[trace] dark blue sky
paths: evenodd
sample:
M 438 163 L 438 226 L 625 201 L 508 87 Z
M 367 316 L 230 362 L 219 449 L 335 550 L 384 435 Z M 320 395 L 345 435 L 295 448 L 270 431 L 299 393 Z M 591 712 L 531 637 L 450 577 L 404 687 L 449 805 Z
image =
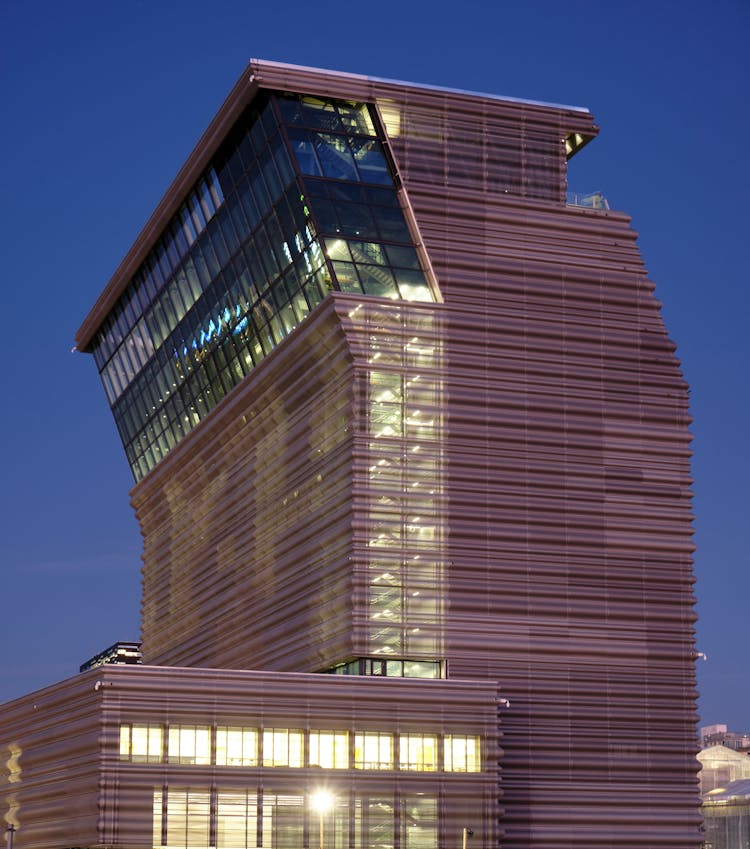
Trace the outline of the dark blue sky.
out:
M 250 57 L 589 107 L 602 127 L 600 137 L 570 163 L 570 190 L 602 190 L 613 207 L 631 213 L 644 257 L 693 392 L 698 648 L 709 655 L 699 666 L 702 721 L 750 731 L 749 415 L 748 256 L 750 187 L 746 148 L 750 132 L 750 4 L 745 0 L 623 2 L 464 0 L 441 11 L 434 2 L 403 0 L 364 4 L 289 1 L 266 4 L 225 0 L 55 2 L 0 0 L 1 300 L 5 345 L 2 429 L 3 463 L 0 548 L 4 650 L 0 702 L 67 677 L 87 658 L 117 639 L 138 638 L 140 537 L 127 497 L 133 483 L 92 361 L 71 351 L 75 331 Z

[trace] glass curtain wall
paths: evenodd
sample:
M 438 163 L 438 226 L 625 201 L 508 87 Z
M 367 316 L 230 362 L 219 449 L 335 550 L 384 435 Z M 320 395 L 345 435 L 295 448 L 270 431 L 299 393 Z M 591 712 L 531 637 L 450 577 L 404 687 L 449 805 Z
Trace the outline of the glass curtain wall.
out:
M 442 651 L 443 534 L 441 516 L 442 472 L 440 348 L 434 333 L 434 316 L 404 319 L 397 309 L 366 310 L 370 342 L 370 369 L 368 373 L 369 463 L 368 473 L 369 513 L 369 647 L 372 655 L 406 658 L 441 658 Z
M 151 250 L 95 337 L 93 351 L 136 482 L 143 477 L 332 290 L 405 300 L 434 300 L 398 197 L 393 173 L 371 105 L 265 92 L 248 108 Z
M 214 847 L 221 849 L 299 849 L 319 845 L 321 824 L 326 849 L 393 849 L 396 845 L 406 849 L 434 849 L 438 844 L 438 809 L 436 796 L 428 793 L 390 794 L 345 793 L 334 798 L 331 808 L 321 815 L 313 808 L 310 797 L 301 793 L 278 792 L 268 789 L 215 789 L 209 790 L 175 787 L 154 789 L 153 818 L 153 845 L 158 849 L 173 849 L 189 847 Z

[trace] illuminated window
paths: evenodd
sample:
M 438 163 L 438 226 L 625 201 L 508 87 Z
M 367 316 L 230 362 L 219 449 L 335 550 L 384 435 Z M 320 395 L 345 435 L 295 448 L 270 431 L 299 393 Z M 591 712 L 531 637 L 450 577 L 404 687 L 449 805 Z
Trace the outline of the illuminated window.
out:
M 309 752 L 308 765 L 331 769 L 346 769 L 349 765 L 349 736 L 347 732 L 322 731 L 309 731 Z
M 288 767 L 301 767 L 303 763 L 303 732 L 286 729 L 263 729 L 263 766 Z
M 365 675 L 395 677 L 424 678 L 442 678 L 442 669 L 440 661 L 388 659 L 382 658 L 359 658 L 344 664 L 340 664 L 326 671 L 333 674 L 346 675 Z
M 168 742 L 168 761 L 174 763 L 208 765 L 211 759 L 210 738 L 210 729 L 205 727 L 182 725 L 169 727 Z
M 479 772 L 481 768 L 480 749 L 480 742 L 479 737 L 459 735 L 446 735 L 444 739 L 444 771 L 461 772 Z
M 380 847 L 380 849 L 393 849 L 394 843 L 395 814 L 393 801 L 393 797 L 381 796 L 365 796 L 361 798 L 356 797 L 354 801 L 354 813 L 355 847 Z
M 302 847 L 304 843 L 305 800 L 304 796 L 275 794 L 271 792 L 264 792 L 262 808 L 262 846 L 277 849 L 290 849 L 294 847 Z
M 243 118 L 247 135 L 235 137 L 236 146 L 217 156 L 171 219 L 100 328 L 93 351 L 135 478 L 140 479 L 238 382 L 333 289 L 409 301 L 434 301 L 399 198 L 387 152 L 369 104 L 320 99 L 313 108 L 309 98 L 278 94 L 258 99 Z M 385 404 L 374 416 L 383 437 L 401 436 L 406 425 L 414 435 L 429 427 L 405 421 L 399 408 Z M 264 287 L 273 295 L 261 301 L 269 311 L 261 323 L 253 321 Z M 196 375 L 231 366 L 207 384 Z M 238 360 L 226 364 L 221 352 L 236 345 Z M 325 256 L 312 232 L 325 239 Z M 286 129 L 279 133 L 278 117 Z
M 399 738 L 399 769 L 422 771 L 435 771 L 437 767 L 437 739 L 435 735 L 412 734 L 402 734 Z
M 253 728 L 233 727 L 218 726 L 216 730 L 216 757 L 215 764 L 223 766 L 258 766 L 258 730 Z
M 404 677 L 429 678 L 441 678 L 441 666 L 439 661 L 407 661 L 404 661 Z
M 174 847 L 207 847 L 209 840 L 210 812 L 210 794 L 208 790 L 198 790 L 170 787 L 166 794 L 166 810 L 164 809 L 161 791 L 154 791 L 153 828 L 154 845 Z
M 159 725 L 149 725 L 123 724 L 120 728 L 120 760 L 129 760 L 133 762 L 150 763 L 158 763 L 162 761 L 163 755 L 163 728 Z
M 368 732 L 366 733 L 357 733 L 355 736 L 354 767 L 358 769 L 394 769 L 393 746 L 393 737 L 390 733 Z
M 152 839 L 154 847 L 162 847 L 165 843 L 163 832 L 163 796 L 161 790 L 154 790 L 152 823 L 153 825 L 153 832 Z
M 256 849 L 261 829 L 261 846 L 282 849 L 310 844 L 317 846 L 317 817 L 308 822 L 306 839 L 306 821 L 309 815 L 309 797 L 265 791 L 260 800 L 254 790 L 170 787 L 153 791 L 153 846 L 157 849 L 177 849 L 214 846 L 218 849 Z M 347 794 L 335 798 L 333 808 L 325 814 L 325 845 L 334 848 L 352 845 L 361 849 L 392 849 L 398 841 L 403 849 L 433 849 L 437 844 L 437 800 L 435 796 L 421 793 L 402 793 L 396 807 L 392 795 Z
M 401 848 L 406 849 L 432 849 L 438 844 L 437 823 L 437 803 L 434 798 L 420 794 L 403 796 L 401 804 Z
M 246 849 L 257 846 L 257 800 L 254 792 L 243 790 L 238 791 L 218 790 L 216 796 L 216 849 Z

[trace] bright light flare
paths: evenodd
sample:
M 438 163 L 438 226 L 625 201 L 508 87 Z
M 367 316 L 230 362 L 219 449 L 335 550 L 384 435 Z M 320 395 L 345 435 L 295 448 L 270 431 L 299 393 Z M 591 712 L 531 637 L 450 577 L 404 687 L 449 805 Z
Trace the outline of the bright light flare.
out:
M 310 795 L 310 804 L 313 809 L 320 814 L 323 814 L 329 811 L 333 806 L 333 796 L 325 790 L 320 790 Z

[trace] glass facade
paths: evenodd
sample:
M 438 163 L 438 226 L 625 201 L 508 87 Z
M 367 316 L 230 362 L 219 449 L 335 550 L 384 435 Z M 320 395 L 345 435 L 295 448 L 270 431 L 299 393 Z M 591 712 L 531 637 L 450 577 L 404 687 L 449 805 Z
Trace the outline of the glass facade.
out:
M 219 849 L 293 849 L 319 845 L 321 833 L 327 849 L 433 849 L 439 841 L 436 796 L 428 793 L 357 793 L 333 798 L 330 810 L 320 815 L 309 797 L 304 792 L 292 793 L 265 788 L 235 789 L 218 788 L 202 789 L 171 786 L 153 790 L 153 844 L 156 849 L 173 849 L 189 847 L 215 847 Z
M 391 677 L 426 678 L 437 678 L 444 677 L 443 672 L 444 665 L 439 661 L 372 658 L 359 658 L 338 665 L 329 670 L 332 674 L 351 675 L 367 675 Z
M 367 476 L 368 510 L 368 646 L 371 657 L 411 659 L 390 669 L 387 662 L 381 669 L 386 674 L 428 678 L 435 669 L 434 659 L 442 657 L 444 546 L 441 505 L 443 471 L 441 347 L 436 330 L 436 318 L 431 314 L 403 316 L 390 307 L 363 310 L 362 322 L 368 330 Z M 424 657 L 425 666 L 413 660 Z
M 332 290 L 403 300 L 434 300 L 402 207 L 376 113 L 371 105 L 266 92 L 247 109 L 150 252 L 95 336 L 93 351 L 136 482 L 146 474 Z

